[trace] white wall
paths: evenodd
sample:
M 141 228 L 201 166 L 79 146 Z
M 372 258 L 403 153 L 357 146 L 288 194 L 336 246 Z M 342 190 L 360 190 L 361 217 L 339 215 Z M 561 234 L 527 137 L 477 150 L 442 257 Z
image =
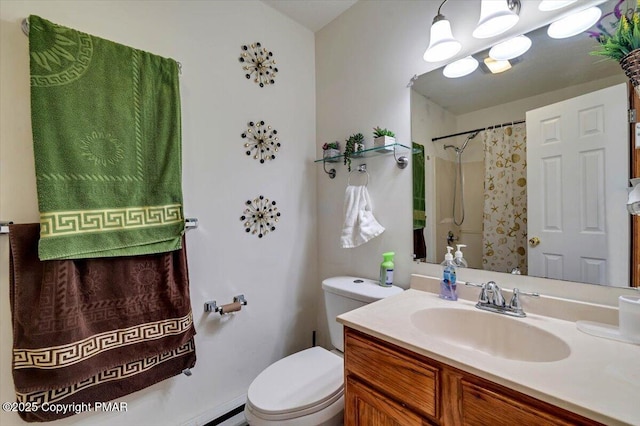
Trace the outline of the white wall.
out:
M 572 98 L 583 94 L 588 93 L 621 83 L 626 82 L 625 74 L 621 72 L 614 76 L 582 84 L 567 87 L 551 92 L 549 92 L 501 105 L 480 110 L 457 116 L 456 132 L 460 132 L 507 122 L 525 120 L 526 112 L 540 107 Z M 479 137 L 476 141 L 480 141 Z
M 395 131 L 397 142 L 410 147 L 411 142 L 409 90 L 406 86 L 411 76 L 411 69 L 404 66 L 406 50 L 402 46 L 404 32 L 398 27 L 406 24 L 397 19 L 406 16 L 404 7 L 410 2 L 360 1 L 316 34 L 317 155 L 320 156 L 322 143 L 335 140 L 343 141 L 351 134 L 358 132 L 364 133 L 367 147 L 372 144 L 372 128 L 377 125 Z M 371 178 L 368 188 L 372 200 L 374 217 L 387 229 L 384 233 L 362 246 L 351 249 L 340 248 L 339 238 L 344 218 L 343 203 L 348 174 L 343 164 L 335 165 L 337 176 L 333 181 L 323 172 L 321 164 L 317 168 L 319 267 L 320 279 L 337 275 L 352 275 L 377 279 L 383 252 L 392 251 L 396 252 L 394 283 L 407 289 L 411 270 L 412 250 L 411 166 L 402 170 L 396 167 L 393 155 L 365 159 Z M 319 329 L 326 345 L 326 320 L 323 309 L 319 309 Z M 362 161 L 354 161 L 355 166 Z
M 83 414 L 55 423 L 61 425 L 84 424 L 163 425 L 202 424 L 241 403 L 249 384 L 262 369 L 281 357 L 311 345 L 311 336 L 316 324 L 317 273 L 316 216 L 315 116 L 314 34 L 258 1 L 1 1 L 0 6 L 0 219 L 34 223 L 38 218 L 30 127 L 28 40 L 19 28 L 22 19 L 33 13 L 57 23 L 180 61 L 182 65 L 181 86 L 183 131 L 183 181 L 186 217 L 198 217 L 201 227 L 187 233 L 192 300 L 198 360 L 191 377 L 178 376 L 121 399 L 129 403 L 127 414 Z M 14 401 L 11 362 L 12 338 L 8 297 L 8 236 L 0 236 L 0 401 Z M 238 59 L 243 44 L 257 41 L 274 52 L 279 70 L 274 87 L 261 88 L 246 79 Z M 262 165 L 245 155 L 241 135 L 249 120 L 264 120 L 278 130 L 283 147 L 275 160 Z M 240 219 L 246 200 L 262 194 L 276 201 L 283 215 L 275 232 L 260 240 L 245 233 Z M 203 302 L 213 299 L 225 304 L 242 292 L 249 302 L 241 312 L 225 318 L 203 314 Z M 0 412 L 0 425 L 23 424 L 16 414 Z

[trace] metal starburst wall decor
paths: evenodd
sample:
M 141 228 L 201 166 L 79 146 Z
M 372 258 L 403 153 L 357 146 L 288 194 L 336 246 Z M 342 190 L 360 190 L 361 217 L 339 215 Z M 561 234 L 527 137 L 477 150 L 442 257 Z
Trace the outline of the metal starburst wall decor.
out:
M 278 132 L 270 126 L 266 126 L 264 121 L 248 122 L 249 128 L 240 136 L 244 139 L 248 139 L 244 146 L 247 150 L 245 154 L 249 156 L 253 154 L 253 158 L 258 160 L 263 163 L 267 160 L 272 160 L 276 158 L 275 154 L 281 146 L 279 139 L 276 135 Z
M 252 44 L 242 46 L 242 52 L 239 60 L 243 65 L 243 70 L 248 71 L 245 75 L 247 79 L 251 79 L 261 87 L 267 85 L 271 85 L 275 83 L 275 76 L 279 69 L 275 65 L 275 59 L 273 59 L 273 53 L 262 47 L 261 43 L 257 42 Z
M 275 223 L 279 221 L 280 215 L 275 201 L 271 201 L 261 195 L 255 199 L 246 201 L 246 208 L 240 218 L 243 223 L 246 232 L 256 235 L 260 238 L 276 230 Z

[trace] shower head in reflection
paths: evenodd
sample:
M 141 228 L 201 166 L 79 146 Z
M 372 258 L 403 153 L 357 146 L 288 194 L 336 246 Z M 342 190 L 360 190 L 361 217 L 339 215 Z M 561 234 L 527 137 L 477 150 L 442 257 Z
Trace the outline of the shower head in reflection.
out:
M 459 147 L 452 145 L 444 145 L 445 150 L 450 148 L 454 149 L 457 154 L 462 154 L 470 140 L 473 139 L 478 135 L 480 131 L 475 131 L 468 136 L 465 141 L 461 147 Z
M 462 165 L 462 154 L 470 140 L 476 137 L 480 131 L 478 130 L 469 135 L 461 147 L 457 147 L 453 145 L 445 145 L 443 149 L 453 148 L 456 153 L 457 170 L 454 181 L 453 195 L 453 206 L 452 213 L 454 224 L 458 226 L 462 225 L 465 217 L 464 198 L 464 177 Z M 460 218 L 458 221 L 457 208 L 458 189 L 461 207 Z
M 479 131 L 477 131 L 468 136 L 460 150 L 460 152 L 464 151 L 467 145 L 470 140 L 475 138 L 479 133 Z

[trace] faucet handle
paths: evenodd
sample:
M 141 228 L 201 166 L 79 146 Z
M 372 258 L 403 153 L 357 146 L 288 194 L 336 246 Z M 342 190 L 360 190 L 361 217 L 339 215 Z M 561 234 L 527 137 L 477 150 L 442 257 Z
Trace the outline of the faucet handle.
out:
M 479 303 L 488 303 L 488 300 L 486 288 L 487 284 L 483 283 L 479 284 L 470 282 L 465 282 L 465 285 L 470 286 L 476 287 L 480 287 L 481 289 L 478 300 Z
M 493 281 L 489 281 L 487 284 L 487 291 L 491 297 L 490 302 L 495 306 L 504 308 L 505 304 L 505 301 L 500 288 L 497 283 Z
M 519 288 L 514 288 L 513 291 L 513 295 L 509 304 L 510 308 L 516 311 L 520 311 L 523 309 L 522 308 L 519 296 L 521 295 L 535 297 L 539 297 L 540 295 L 539 293 L 535 292 L 523 292 L 518 289 Z

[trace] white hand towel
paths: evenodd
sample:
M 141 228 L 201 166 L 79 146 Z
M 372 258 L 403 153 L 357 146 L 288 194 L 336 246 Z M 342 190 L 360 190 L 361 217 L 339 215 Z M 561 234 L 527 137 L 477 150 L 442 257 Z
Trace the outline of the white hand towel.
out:
M 344 211 L 345 217 L 341 239 L 341 244 L 343 248 L 352 248 L 357 247 L 365 243 L 384 232 L 385 228 L 381 226 L 373 216 L 371 203 L 368 191 L 366 186 L 354 186 L 348 185 L 345 194 Z

